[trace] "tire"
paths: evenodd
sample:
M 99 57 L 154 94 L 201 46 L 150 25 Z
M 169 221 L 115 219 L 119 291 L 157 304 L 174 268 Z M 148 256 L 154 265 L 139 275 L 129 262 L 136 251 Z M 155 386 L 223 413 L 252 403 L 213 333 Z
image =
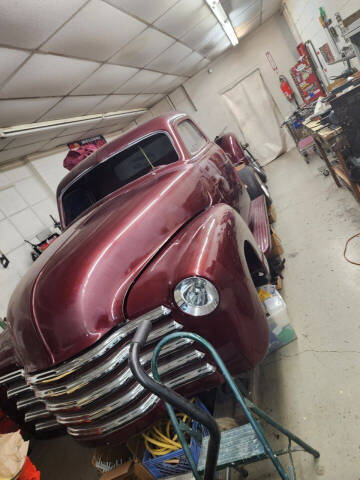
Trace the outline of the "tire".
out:
M 261 180 L 262 182 L 266 183 L 267 181 L 267 177 L 262 167 L 256 162 L 255 163 L 251 163 L 251 166 L 254 170 Z
M 270 206 L 272 202 L 269 191 L 265 183 L 261 181 L 260 177 L 258 176 L 250 166 L 246 166 L 239 171 L 240 179 L 246 184 L 248 193 L 252 201 L 262 195 L 264 195 L 266 199 L 267 206 Z
M 248 152 L 246 152 L 245 155 L 249 162 L 249 166 L 251 166 L 258 175 L 260 178 L 262 182 L 266 183 L 267 181 L 267 177 L 265 172 L 263 168 L 255 158 Z
M 33 261 L 35 262 L 40 255 L 38 252 L 31 252 L 31 256 Z

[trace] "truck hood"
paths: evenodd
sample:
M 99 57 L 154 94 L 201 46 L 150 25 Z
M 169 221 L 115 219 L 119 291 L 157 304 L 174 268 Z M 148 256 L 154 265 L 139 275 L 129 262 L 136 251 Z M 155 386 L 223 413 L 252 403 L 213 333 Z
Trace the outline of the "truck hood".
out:
M 124 310 L 125 298 L 130 286 L 155 254 L 184 224 L 212 203 L 197 166 L 182 163 L 162 167 L 114 193 L 69 227 L 62 234 L 38 259 L 23 278 L 15 290 L 9 303 L 8 316 L 17 355 L 27 371 L 32 372 L 48 368 L 72 357 L 90 346 L 116 325 L 124 320 Z

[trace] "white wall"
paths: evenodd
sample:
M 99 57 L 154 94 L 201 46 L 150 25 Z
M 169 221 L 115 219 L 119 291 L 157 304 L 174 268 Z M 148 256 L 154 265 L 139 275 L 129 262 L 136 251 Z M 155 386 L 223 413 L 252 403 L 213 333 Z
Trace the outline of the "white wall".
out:
M 49 214 L 57 217 L 56 203 L 53 194 L 46 184 L 32 167 L 30 163 L 25 161 L 19 161 L 0 168 L 0 248 L 10 260 L 10 266 L 5 270 L 0 264 L 0 318 L 5 316 L 9 297 L 21 277 L 27 270 L 32 263 L 31 254 L 31 247 L 25 244 L 24 239 L 32 241 L 37 234 L 52 224 Z
M 221 96 L 222 92 L 256 68 L 260 68 L 263 78 L 283 117 L 287 116 L 294 108 L 285 98 L 280 90 L 278 76 L 272 69 L 265 54 L 268 50 L 278 65 L 280 75 L 284 74 L 290 79 L 289 70 L 297 61 L 296 43 L 282 15 L 276 14 L 252 33 L 240 41 L 238 46 L 229 50 L 185 83 L 184 87 L 195 105 L 197 110 L 192 106 L 181 87 L 169 95 L 171 103 L 165 98 L 151 108 L 151 112 L 155 116 L 172 110 L 171 102 L 177 111 L 186 111 L 212 139 L 224 129 L 231 130 L 240 135 L 237 125 Z M 149 119 L 149 114 L 148 113 L 136 120 L 137 124 Z M 210 68 L 212 73 L 207 73 Z
M 329 34 L 321 25 L 319 21 L 319 7 L 324 7 L 327 17 L 333 19 L 333 26 L 337 25 L 334 15 L 338 11 L 343 19 L 344 19 L 356 11 L 360 8 L 360 0 L 354 0 L 285 0 L 285 5 L 290 17 L 289 26 L 298 40 L 304 42 L 311 39 L 316 49 L 328 42 L 334 55 L 336 58 L 336 50 Z M 343 63 L 327 66 L 328 72 L 328 77 L 339 74 L 346 68 Z M 360 69 L 360 64 L 356 60 L 352 60 L 352 65 Z M 347 43 L 341 39 L 338 44 L 340 49 Z M 320 58 L 323 64 L 325 63 L 320 53 Z
M 63 146 L 49 152 L 33 155 L 24 160 L 10 163 L 0 167 L 0 250 L 4 252 L 10 261 L 9 267 L 5 270 L 0 264 L 0 318 L 6 315 L 7 305 L 12 292 L 20 279 L 32 264 L 31 253 L 31 247 L 25 243 L 25 239 L 37 243 L 36 235 L 45 229 L 52 226 L 52 222 L 49 216 L 51 214 L 58 220 L 56 200 L 56 188 L 60 181 L 68 172 L 63 166 L 63 161 L 69 149 Z M 120 132 L 105 135 L 108 142 L 119 136 Z

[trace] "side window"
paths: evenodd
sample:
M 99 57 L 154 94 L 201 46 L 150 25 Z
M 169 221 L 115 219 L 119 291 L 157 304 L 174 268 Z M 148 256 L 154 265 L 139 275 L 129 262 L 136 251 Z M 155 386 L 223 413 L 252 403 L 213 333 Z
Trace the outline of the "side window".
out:
M 204 147 L 206 143 L 206 139 L 204 137 L 196 127 L 193 123 L 188 120 L 185 120 L 179 124 L 177 128 L 182 139 L 189 152 L 193 154 L 197 153 L 200 149 Z

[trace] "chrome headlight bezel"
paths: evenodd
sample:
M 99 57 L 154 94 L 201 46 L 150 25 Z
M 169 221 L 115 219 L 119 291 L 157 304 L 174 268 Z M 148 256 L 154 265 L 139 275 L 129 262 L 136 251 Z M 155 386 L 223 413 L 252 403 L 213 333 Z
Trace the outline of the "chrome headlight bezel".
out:
M 207 315 L 211 313 L 218 307 L 219 303 L 219 295 L 218 291 L 213 283 L 203 277 L 197 276 L 193 276 L 182 279 L 176 286 L 174 290 L 174 298 L 175 302 L 178 307 L 182 312 L 195 317 L 203 316 Z M 196 282 L 199 282 L 200 280 L 205 287 L 207 293 L 208 301 L 205 305 L 195 305 L 187 301 L 184 297 L 184 291 L 190 286 Z

